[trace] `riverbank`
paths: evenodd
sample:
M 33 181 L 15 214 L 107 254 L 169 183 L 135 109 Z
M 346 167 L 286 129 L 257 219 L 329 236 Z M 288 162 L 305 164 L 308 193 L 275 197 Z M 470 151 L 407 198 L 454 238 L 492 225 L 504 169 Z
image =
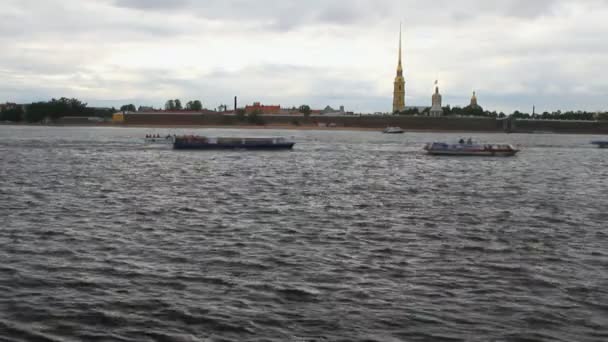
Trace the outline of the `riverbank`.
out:
M 14 123 L 8 124 L 4 123 L 0 123 L 0 125 L 5 126 L 46 127 L 68 127 L 95 128 L 99 127 L 114 128 L 143 128 L 152 130 L 157 129 L 224 129 L 247 130 L 282 130 L 305 131 L 350 131 L 377 132 L 381 133 L 384 129 L 364 127 L 334 127 L 295 125 L 187 125 L 157 124 L 123 124 L 105 123 L 83 124 L 42 124 Z M 410 132 L 433 133 L 472 133 L 501 134 L 505 132 L 497 131 L 479 131 L 457 130 L 427 129 L 406 129 L 405 133 Z
M 100 122 L 65 124 L 67 123 L 57 124 L 49 123 L 45 124 L 31 123 L 12 123 L 0 122 L 2 126 L 10 125 L 40 127 L 81 127 L 85 128 L 96 127 L 127 128 L 166 129 L 233 129 L 256 130 L 283 130 L 306 131 L 359 131 L 380 132 L 387 126 L 399 126 L 406 132 L 451 133 L 460 133 L 475 134 L 479 133 L 496 134 L 512 133 L 525 134 L 577 134 L 600 135 L 608 134 L 608 123 L 600 122 L 589 122 L 595 125 L 586 129 L 579 127 L 558 127 L 554 130 L 542 129 L 538 126 L 526 127 L 520 124 L 509 132 L 502 129 L 487 127 L 467 127 L 463 125 L 454 126 L 444 124 L 430 127 L 415 125 L 400 124 L 369 127 L 353 125 L 329 126 L 305 124 L 296 125 L 292 124 L 272 123 L 264 125 L 228 124 L 212 123 L 208 124 L 192 123 L 182 123 L 174 124 L 166 122 L 158 122 L 150 123 L 142 122 L 122 123 Z

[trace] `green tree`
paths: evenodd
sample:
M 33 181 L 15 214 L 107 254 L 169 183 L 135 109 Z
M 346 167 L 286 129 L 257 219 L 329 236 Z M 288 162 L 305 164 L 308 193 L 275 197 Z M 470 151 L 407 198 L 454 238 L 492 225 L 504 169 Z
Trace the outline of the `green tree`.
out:
M 183 106 L 182 105 L 181 100 L 177 99 L 174 100 L 175 110 L 183 110 Z
M 136 110 L 136 108 L 134 104 L 127 104 L 129 105 L 124 105 L 120 107 L 120 111 L 124 111 L 135 112 Z
M 256 125 L 264 125 L 265 122 L 264 121 L 262 117 L 262 114 L 260 110 L 257 109 L 255 110 L 247 116 L 247 119 L 249 123 Z
M 311 113 L 311 109 L 310 106 L 306 105 L 301 105 L 298 110 L 299 110 L 299 112 L 303 114 L 305 118 L 307 118 L 309 117 Z
M 408 108 L 403 111 L 399 112 L 395 112 L 399 115 L 403 115 L 405 116 L 407 115 L 411 116 L 420 114 L 417 108 Z
M 196 111 L 201 111 L 203 108 L 202 104 L 200 100 L 193 100 L 191 104 L 191 108 L 189 109 Z
M 245 121 L 246 117 L 246 113 L 245 109 L 240 108 L 236 110 L 235 114 L 238 121 L 241 122 Z
M 443 107 L 443 112 L 445 116 L 449 116 L 452 115 L 452 109 L 450 105 L 446 105 L 448 106 Z
M 23 107 L 21 106 L 15 106 L 17 107 L 13 108 L 0 112 L 0 121 L 6 121 L 19 122 L 23 120 L 24 116 Z
M 35 123 L 33 122 L 39 122 L 43 120 L 47 117 L 48 103 L 46 102 L 36 102 L 38 103 L 33 103 L 27 106 L 25 118 L 27 122 Z
M 168 100 L 165 104 L 165 110 L 175 110 L 176 108 L 174 100 Z

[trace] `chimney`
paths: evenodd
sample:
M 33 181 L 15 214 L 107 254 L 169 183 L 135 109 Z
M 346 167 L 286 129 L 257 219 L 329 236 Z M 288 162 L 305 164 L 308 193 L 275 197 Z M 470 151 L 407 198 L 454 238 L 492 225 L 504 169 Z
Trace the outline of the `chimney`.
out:
M 234 110 L 236 113 L 237 109 L 237 96 L 235 96 L 234 99 Z

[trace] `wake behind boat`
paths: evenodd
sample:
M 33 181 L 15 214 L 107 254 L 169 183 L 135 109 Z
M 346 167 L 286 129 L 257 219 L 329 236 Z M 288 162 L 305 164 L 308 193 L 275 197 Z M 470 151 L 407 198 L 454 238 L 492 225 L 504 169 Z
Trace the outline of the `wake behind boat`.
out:
M 427 144 L 424 148 L 429 155 L 460 156 L 498 156 L 505 157 L 514 156 L 520 151 L 509 144 L 473 144 L 470 140 L 466 143 L 461 140 L 461 142 L 457 144 L 450 144 L 442 142 L 438 142 Z
M 210 150 L 233 149 L 264 150 L 281 150 L 292 149 L 295 144 L 293 141 L 280 137 L 268 138 L 260 138 L 254 137 L 250 138 L 220 137 L 188 136 L 180 136 L 175 138 L 173 146 L 174 149 L 183 150 Z

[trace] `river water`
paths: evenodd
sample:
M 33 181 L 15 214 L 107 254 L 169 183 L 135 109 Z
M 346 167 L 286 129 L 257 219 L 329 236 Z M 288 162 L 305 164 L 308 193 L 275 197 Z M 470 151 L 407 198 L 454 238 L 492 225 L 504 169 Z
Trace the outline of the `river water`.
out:
M 608 151 L 592 148 L 589 142 L 597 136 L 473 134 L 479 141 L 517 143 L 523 150 L 514 158 L 469 158 L 429 157 L 420 152 L 424 143 L 436 140 L 457 140 L 461 134 L 411 133 L 395 137 L 374 132 L 89 128 L 64 128 L 0 126 L 0 341 L 608 341 Z M 182 152 L 145 146 L 140 139 L 148 133 L 202 134 L 232 136 L 293 136 L 297 142 L 293 152 Z

